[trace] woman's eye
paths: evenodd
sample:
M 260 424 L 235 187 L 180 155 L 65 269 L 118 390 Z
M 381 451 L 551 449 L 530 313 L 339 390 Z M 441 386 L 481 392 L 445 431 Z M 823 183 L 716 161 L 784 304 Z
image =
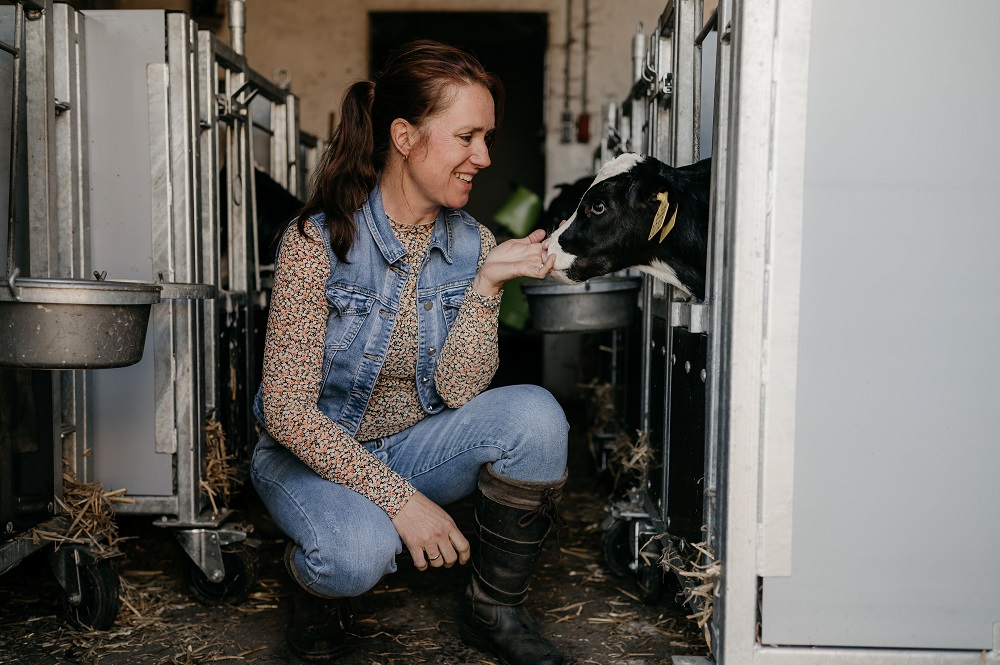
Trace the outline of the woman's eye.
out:
M 605 205 L 602 201 L 598 201 L 593 203 L 589 205 L 589 213 L 596 215 L 602 215 L 606 210 Z

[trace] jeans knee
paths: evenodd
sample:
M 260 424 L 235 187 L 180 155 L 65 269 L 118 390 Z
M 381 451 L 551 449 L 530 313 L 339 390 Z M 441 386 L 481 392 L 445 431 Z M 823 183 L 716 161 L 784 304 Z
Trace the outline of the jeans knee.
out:
M 539 473 L 554 478 L 560 477 L 566 466 L 569 425 L 561 405 L 549 391 L 541 387 L 532 385 L 510 386 L 517 393 L 510 395 L 508 403 L 513 405 L 505 436 L 518 446 L 517 454 L 531 459 L 532 464 L 537 465 Z
M 395 557 L 401 550 L 399 538 L 345 538 L 325 547 L 321 545 L 304 554 L 305 573 L 301 575 L 304 582 L 315 592 L 327 597 L 357 597 L 372 589 L 385 575 L 396 571 Z
M 562 407 L 556 399 L 547 389 L 533 385 L 512 386 L 519 391 L 516 397 L 509 402 L 514 405 L 511 414 L 511 427 L 525 436 L 538 440 L 552 440 L 565 442 L 568 435 L 569 425 Z

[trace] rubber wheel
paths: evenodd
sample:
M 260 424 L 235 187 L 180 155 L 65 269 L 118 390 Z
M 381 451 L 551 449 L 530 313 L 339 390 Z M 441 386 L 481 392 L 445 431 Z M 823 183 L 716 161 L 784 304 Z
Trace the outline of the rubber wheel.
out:
M 240 603 L 248 597 L 251 589 L 256 582 L 258 566 L 256 553 L 252 548 L 239 544 L 222 550 L 222 559 L 225 570 L 225 578 L 218 582 L 211 581 L 193 561 L 189 561 L 185 575 L 186 581 L 193 595 L 201 602 L 207 605 L 234 604 Z
M 609 529 L 603 534 L 602 546 L 605 562 L 612 573 L 620 577 L 629 577 L 632 573 L 630 566 L 633 560 L 631 549 L 631 524 L 626 520 L 615 520 Z
M 653 604 L 657 602 L 662 594 L 664 582 L 664 569 L 660 563 L 661 548 L 654 541 L 646 545 L 638 558 L 638 563 L 636 571 L 636 580 L 641 600 L 647 604 Z
M 120 587 L 119 576 L 116 568 L 109 559 L 97 559 L 95 562 L 78 566 L 81 591 L 80 603 L 76 605 L 70 603 L 68 595 L 63 594 L 64 611 L 68 623 L 77 628 L 87 630 L 106 630 L 112 626 L 120 610 Z

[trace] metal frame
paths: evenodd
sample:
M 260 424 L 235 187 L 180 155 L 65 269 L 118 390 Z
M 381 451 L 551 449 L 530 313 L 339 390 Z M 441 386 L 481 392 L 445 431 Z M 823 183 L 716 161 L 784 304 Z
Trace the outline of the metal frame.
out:
M 52 42 L 53 74 L 53 96 L 55 107 L 55 142 L 56 158 L 54 174 L 57 204 L 55 210 L 54 225 L 58 230 L 58 267 L 54 275 L 71 278 L 88 278 L 91 272 L 90 257 L 89 180 L 86 166 L 88 144 L 86 124 L 82 112 L 86 104 L 86 91 L 79 73 L 85 69 L 85 55 L 82 46 L 85 38 L 83 22 L 79 14 L 63 3 L 53 6 L 53 38 Z M 92 461 L 85 451 L 90 447 L 91 423 L 87 396 L 92 387 L 89 371 L 60 371 L 63 446 L 61 451 L 80 482 L 90 482 L 93 476 Z
M 9 220 L 15 224 L 27 221 L 28 233 L 21 240 L 27 240 L 27 251 L 20 254 L 26 262 L 26 275 L 42 277 L 55 276 L 58 269 L 58 234 L 53 231 L 50 224 L 57 203 L 52 175 L 56 154 L 55 106 L 53 100 L 52 1 L 19 0 L 8 4 L 14 4 L 15 45 L 2 49 L 14 56 L 14 83 L 12 90 L 15 105 L 11 125 L 12 166 L 9 186 L 14 209 L 9 211 Z M 52 469 L 53 496 L 48 511 L 57 516 L 40 523 L 58 533 L 64 533 L 68 525 L 59 515 L 58 499 L 62 497 L 62 403 L 60 373 L 52 372 L 52 408 L 53 436 L 51 441 L 38 444 L 51 446 L 54 451 Z M 46 543 L 37 544 L 19 536 L 0 545 L 0 571 L 7 571 L 33 552 L 44 547 Z M 17 200 L 14 194 L 20 191 L 18 170 L 22 149 L 27 157 L 24 177 L 26 201 Z M 20 119 L 20 97 L 24 98 L 24 116 Z M 14 265 L 8 278 L 18 274 L 19 267 Z M 14 229 L 8 229 L 11 239 L 15 234 Z M 6 525 L 6 531 L 10 534 L 12 525 Z M 24 128 L 23 143 L 20 132 Z
M 636 80 L 618 115 L 616 106 L 607 108 L 604 139 L 595 158 L 608 159 L 621 147 L 657 157 L 670 165 L 685 165 L 697 161 L 700 155 L 701 85 L 701 43 L 715 27 L 717 13 L 704 22 L 702 0 L 670 0 L 659 17 L 647 45 L 641 24 L 633 42 L 633 72 Z M 709 414 L 718 393 L 719 338 L 712 331 L 721 303 L 718 291 L 709 290 L 704 303 L 678 296 L 671 286 L 645 275 L 641 304 L 642 314 L 640 428 L 656 434 L 662 445 L 656 461 L 663 463 L 631 499 L 609 507 L 613 518 L 631 521 L 633 562 L 630 567 L 638 572 L 643 545 L 652 538 L 658 540 L 668 560 L 682 564 L 683 556 L 670 539 L 671 521 L 670 491 L 672 374 L 675 356 L 674 329 L 680 327 L 691 333 L 706 334 L 705 409 Z M 718 432 L 707 423 L 704 443 L 705 477 L 702 512 L 706 529 L 701 540 L 716 552 Z M 685 587 L 694 585 L 691 578 L 679 576 L 679 582 Z M 719 235 L 722 225 L 713 222 L 712 235 Z M 694 596 L 693 605 L 701 602 Z

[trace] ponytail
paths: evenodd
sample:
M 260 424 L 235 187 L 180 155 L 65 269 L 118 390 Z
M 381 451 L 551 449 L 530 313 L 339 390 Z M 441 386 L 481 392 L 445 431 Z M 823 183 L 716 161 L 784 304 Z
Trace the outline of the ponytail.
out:
M 371 110 L 374 94 L 374 85 L 370 80 L 354 83 L 347 91 L 341 109 L 341 121 L 313 177 L 311 195 L 299 216 L 298 225 L 299 231 L 304 233 L 305 224 L 310 216 L 321 212 L 325 213 L 332 248 L 339 260 L 346 262 L 346 256 L 354 241 L 355 231 L 354 214 L 363 204 L 377 181 L 377 172 L 373 163 L 374 149 Z

